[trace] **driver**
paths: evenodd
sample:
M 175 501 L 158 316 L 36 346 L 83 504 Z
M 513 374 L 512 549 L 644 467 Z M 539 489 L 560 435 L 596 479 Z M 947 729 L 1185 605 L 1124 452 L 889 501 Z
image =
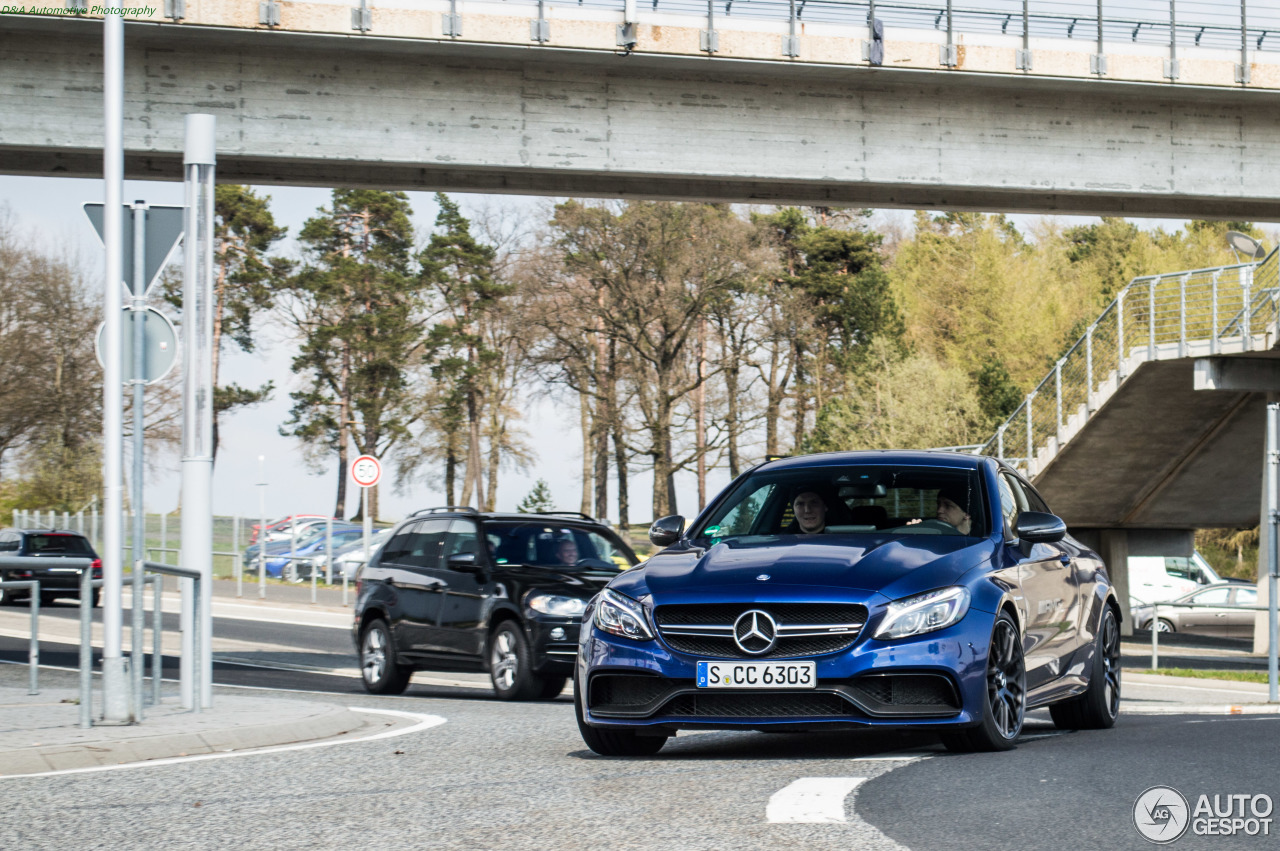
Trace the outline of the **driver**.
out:
M 950 485 L 940 489 L 937 498 L 936 519 L 954 527 L 963 535 L 969 535 L 972 527 L 972 519 L 970 515 L 970 490 L 966 487 L 954 485 Z
M 579 552 L 575 539 L 570 535 L 564 535 L 557 542 L 554 550 L 554 554 L 559 564 L 566 565 L 574 565 L 579 559 Z
M 792 508 L 795 519 L 793 531 L 797 531 L 802 534 L 817 534 L 825 531 L 828 506 L 822 493 L 824 489 L 817 485 L 801 485 L 796 488 L 792 501 Z

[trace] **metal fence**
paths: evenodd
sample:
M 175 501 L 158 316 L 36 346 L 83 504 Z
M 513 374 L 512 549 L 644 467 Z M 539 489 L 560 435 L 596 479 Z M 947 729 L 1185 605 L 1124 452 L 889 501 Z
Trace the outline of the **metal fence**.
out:
M 1020 468 L 1028 477 L 1035 476 L 1139 364 L 1147 361 L 1252 351 L 1265 347 L 1267 329 L 1276 322 L 1280 280 L 1280 252 L 1278 248 L 1258 264 L 1242 264 L 1137 278 L 1130 282 L 977 453 L 999 457 Z

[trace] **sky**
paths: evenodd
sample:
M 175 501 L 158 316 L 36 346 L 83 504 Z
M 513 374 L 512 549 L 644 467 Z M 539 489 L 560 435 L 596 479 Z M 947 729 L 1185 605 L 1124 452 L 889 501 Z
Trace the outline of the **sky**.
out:
M 336 497 L 336 459 L 317 472 L 304 458 L 300 442 L 278 434 L 291 406 L 288 391 L 300 386 L 288 367 L 297 345 L 281 325 L 269 325 L 258 336 L 258 349 L 250 356 L 229 345 L 224 349 L 220 380 L 252 387 L 272 379 L 277 389 L 268 402 L 224 418 L 220 424 L 220 444 L 214 474 L 214 514 L 273 517 L 291 513 L 328 513 Z M 526 400 L 524 425 L 535 460 L 527 471 L 505 470 L 501 472 L 497 510 L 512 510 L 540 478 L 547 481 L 558 509 L 578 510 L 581 497 L 581 442 L 576 401 L 565 395 L 541 392 Z M 50 247 L 64 246 L 77 252 L 100 279 L 103 247 L 82 209 L 83 203 L 103 201 L 101 180 L 0 175 L 0 207 L 9 207 L 22 230 Z M 258 187 L 258 192 L 269 196 L 277 223 L 286 226 L 291 236 L 280 244 L 282 254 L 297 257 L 292 237 L 329 197 L 329 190 L 297 187 Z M 446 503 L 443 486 L 419 480 L 397 493 L 387 463 L 380 492 L 382 520 L 394 521 L 417 509 Z M 151 456 L 143 503 L 148 512 L 171 511 L 178 506 L 180 452 L 171 451 Z M 547 199 L 515 196 L 455 195 L 467 215 L 498 205 L 524 215 L 539 215 Z M 142 200 L 154 204 L 182 205 L 182 184 L 178 182 L 126 181 L 125 201 Z M 651 475 L 642 471 L 630 479 L 631 521 L 648 522 L 651 497 Z M 417 230 L 425 234 L 435 221 L 436 207 L 431 193 L 409 192 Z M 687 517 L 696 512 L 696 480 L 692 471 L 677 475 L 678 505 Z M 710 471 L 707 495 L 712 496 L 730 480 L 726 469 Z M 882 211 L 878 220 L 910 224 L 910 211 Z M 1183 223 L 1175 220 L 1134 220 L 1142 227 L 1178 228 Z M 349 484 L 346 517 L 357 510 L 358 489 Z M 1012 216 L 1019 228 L 1028 233 L 1034 217 Z M 611 509 L 615 511 L 616 482 L 610 482 Z M 1063 219 L 1064 224 L 1096 219 Z

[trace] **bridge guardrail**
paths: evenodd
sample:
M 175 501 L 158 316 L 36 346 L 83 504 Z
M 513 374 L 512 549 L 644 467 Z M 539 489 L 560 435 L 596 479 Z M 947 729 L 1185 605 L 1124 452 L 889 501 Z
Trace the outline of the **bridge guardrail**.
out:
M 1152 618 L 1150 623 L 1151 641 L 1151 670 L 1159 670 L 1159 647 L 1158 636 L 1160 631 L 1157 627 L 1159 623 L 1159 613 L 1161 608 L 1210 609 L 1219 609 L 1228 608 L 1241 611 L 1270 612 L 1267 606 L 1226 606 L 1210 604 L 1165 602 L 1143 604 L 1152 608 Z
M 1142 362 L 1262 350 L 1275 334 L 1280 283 L 1280 249 L 1276 249 L 1260 262 L 1199 269 L 1135 278 L 1127 285 L 976 454 L 997 456 L 1018 468 L 1029 478 L 1034 478 Z

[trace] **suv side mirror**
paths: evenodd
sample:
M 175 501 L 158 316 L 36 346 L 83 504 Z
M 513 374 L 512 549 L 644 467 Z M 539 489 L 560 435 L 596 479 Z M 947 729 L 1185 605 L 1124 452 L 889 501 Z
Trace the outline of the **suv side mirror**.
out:
M 653 523 L 649 531 L 649 538 L 652 544 L 659 547 L 667 547 L 681 539 L 684 526 L 684 518 L 679 515 L 670 515 L 658 519 Z
M 1059 541 L 1067 534 L 1067 528 L 1065 522 L 1054 514 L 1030 511 L 1024 511 L 1018 517 L 1015 527 L 1015 532 L 1022 541 L 1030 543 L 1051 543 Z
M 467 552 L 465 553 L 456 553 L 447 557 L 446 564 L 448 569 L 460 572 L 469 573 L 479 573 L 483 567 L 477 562 L 475 553 Z

